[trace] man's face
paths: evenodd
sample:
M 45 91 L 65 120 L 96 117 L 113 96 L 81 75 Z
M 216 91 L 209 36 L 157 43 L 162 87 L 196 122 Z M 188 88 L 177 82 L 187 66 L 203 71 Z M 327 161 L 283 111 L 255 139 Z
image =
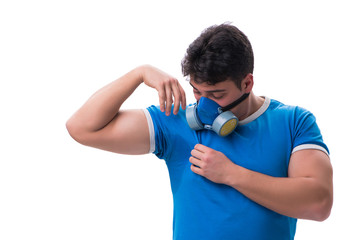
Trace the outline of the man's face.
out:
M 190 84 L 193 88 L 193 92 L 195 97 L 198 102 L 202 96 L 210 99 L 214 101 L 220 105 L 221 106 L 225 106 L 231 103 L 237 99 L 243 94 L 244 94 L 236 85 L 233 81 L 228 80 L 221 82 L 218 83 L 214 85 L 210 85 L 206 83 L 195 83 L 194 81 L 190 80 Z

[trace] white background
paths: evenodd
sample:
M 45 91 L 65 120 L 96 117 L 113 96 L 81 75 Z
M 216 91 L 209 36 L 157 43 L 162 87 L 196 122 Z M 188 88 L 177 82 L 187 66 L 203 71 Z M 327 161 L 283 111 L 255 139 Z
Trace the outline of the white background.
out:
M 332 214 L 324 223 L 299 220 L 296 239 L 354 239 L 358 232 L 359 201 L 359 145 L 358 96 L 360 40 L 359 28 L 360 16 L 356 1 L 343 0 L 339 1 L 154 1 L 81 1 L 77 0 L 49 1 L 14 1 L 0 2 L 0 193 L 0 239 L 172 239 L 172 197 L 165 163 L 152 155 L 132 156 L 118 155 L 82 146 L 70 138 L 65 128 L 65 122 L 96 90 L 141 64 L 148 63 L 158 67 L 178 78 L 188 93 L 188 103 L 194 101 L 190 88 L 181 74 L 180 62 L 189 44 L 208 26 L 229 21 L 244 31 L 252 43 L 255 55 L 255 94 L 268 96 L 288 104 L 296 104 L 311 110 L 316 116 L 326 142 L 330 149 L 334 172 L 335 199 Z M 157 92 L 142 85 L 125 104 L 124 108 L 141 108 L 158 103 Z

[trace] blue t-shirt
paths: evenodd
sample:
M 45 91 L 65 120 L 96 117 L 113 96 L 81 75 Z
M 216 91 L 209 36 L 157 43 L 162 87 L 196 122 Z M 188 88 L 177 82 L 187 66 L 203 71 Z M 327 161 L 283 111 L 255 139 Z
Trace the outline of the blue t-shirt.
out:
M 185 115 L 185 111 L 181 110 L 177 115 L 166 116 L 158 107 L 152 106 L 145 110 L 149 126 L 151 141 L 151 150 L 157 157 L 165 160 L 168 168 L 173 196 L 174 205 L 173 222 L 173 239 L 178 240 L 243 240 L 274 240 L 293 239 L 295 234 L 297 220 L 274 212 L 254 202 L 230 186 L 215 183 L 191 171 L 189 159 L 191 150 L 199 143 L 223 153 L 235 163 L 248 169 L 275 177 L 287 177 L 289 162 L 292 152 L 303 149 L 318 149 L 328 153 L 328 148 L 323 142 L 322 136 L 312 113 L 300 107 L 288 106 L 266 97 L 264 103 L 258 111 L 242 121 L 233 133 L 226 137 L 219 137 L 215 132 L 207 130 L 195 131 L 188 126 Z

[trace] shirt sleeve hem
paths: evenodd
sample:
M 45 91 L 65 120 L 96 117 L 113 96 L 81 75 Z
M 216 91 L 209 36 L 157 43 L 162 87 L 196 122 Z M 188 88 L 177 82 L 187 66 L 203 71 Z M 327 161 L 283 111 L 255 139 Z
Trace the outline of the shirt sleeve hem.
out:
M 147 109 L 143 109 L 143 111 L 146 117 L 148 125 L 150 140 L 150 146 L 149 153 L 153 153 L 155 150 L 155 136 L 154 125 L 150 114 L 148 110 Z
M 329 155 L 328 151 L 323 147 L 319 145 L 313 144 L 303 144 L 298 146 L 297 146 L 294 148 L 293 149 L 292 154 L 300 150 L 309 149 L 316 149 L 322 151 L 328 155 Z

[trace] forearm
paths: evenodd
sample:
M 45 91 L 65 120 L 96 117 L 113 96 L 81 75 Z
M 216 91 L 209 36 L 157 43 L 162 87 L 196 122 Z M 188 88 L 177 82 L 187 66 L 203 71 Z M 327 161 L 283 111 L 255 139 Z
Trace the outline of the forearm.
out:
M 292 177 L 281 178 L 273 177 L 249 170 L 239 166 L 238 165 L 230 175 L 228 184 L 252 200 L 265 207 L 283 215 L 298 218 L 316 220 L 322 221 L 328 217 L 328 213 L 327 209 L 331 208 L 332 201 L 328 200 L 332 198 L 332 194 L 326 186 L 322 186 L 316 179 L 309 177 Z
M 91 132 L 99 130 L 105 126 L 115 117 L 124 101 L 127 99 L 142 82 L 142 67 L 138 67 L 116 80 L 102 88 L 92 95 L 86 103 L 68 120 L 67 125 L 69 127 L 73 126 L 78 131 L 84 131 Z

